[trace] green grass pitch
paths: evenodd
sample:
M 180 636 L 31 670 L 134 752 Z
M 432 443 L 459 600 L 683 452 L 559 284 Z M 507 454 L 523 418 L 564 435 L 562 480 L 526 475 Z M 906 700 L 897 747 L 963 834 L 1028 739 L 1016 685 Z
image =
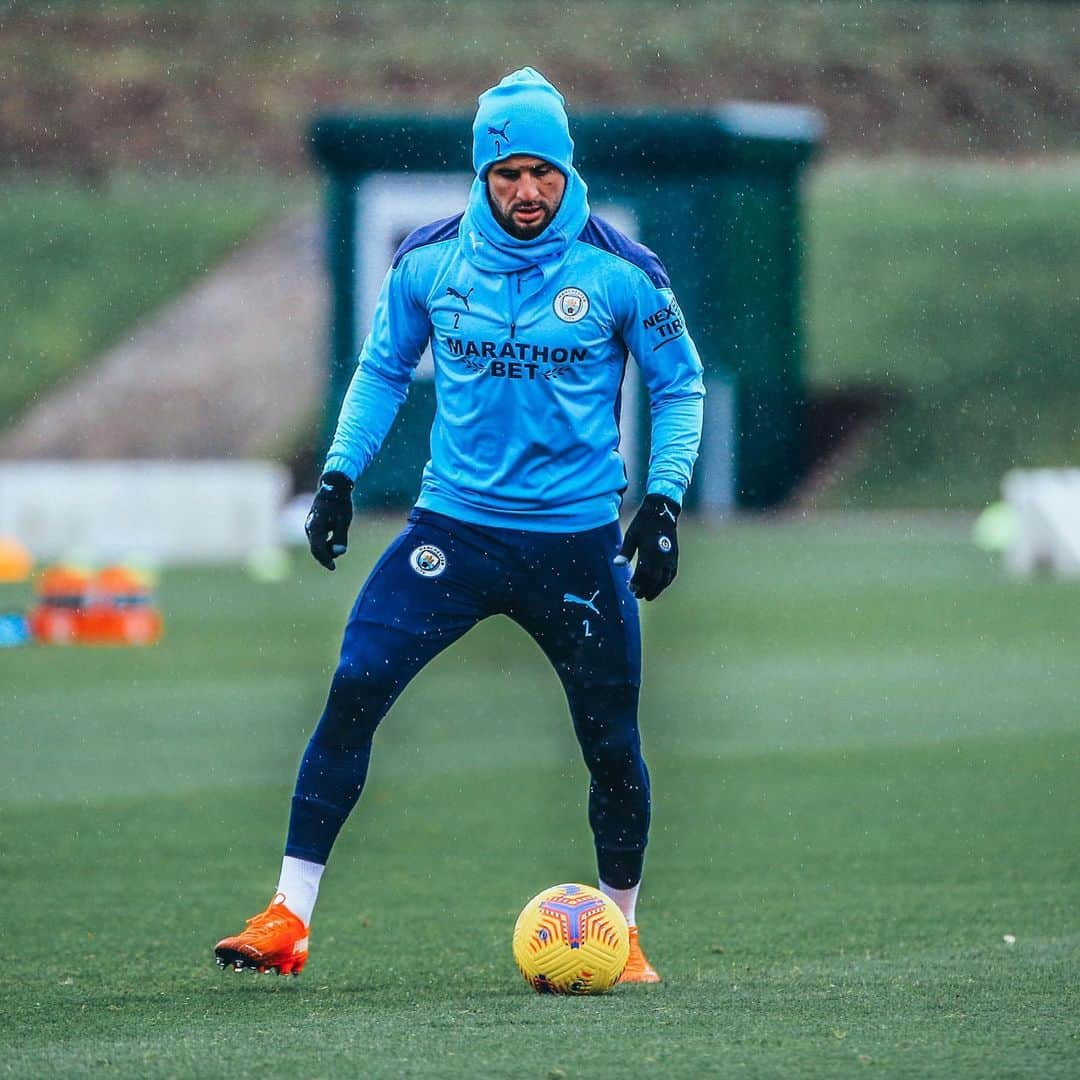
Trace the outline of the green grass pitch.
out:
M 371 782 L 325 876 L 307 971 L 297 980 L 217 972 L 210 948 L 265 904 L 274 885 L 296 761 L 320 706 L 350 600 L 393 525 L 356 521 L 353 550 L 332 576 L 298 554 L 289 582 L 265 587 L 232 570 L 172 571 L 161 585 L 168 638 L 152 651 L 15 649 L 0 654 L 0 928 L 5 976 L 0 987 L 0 1074 L 156 1076 L 1074 1076 L 1080 1073 L 1080 740 L 1079 589 L 1059 582 L 1012 583 L 947 520 L 843 517 L 685 532 L 682 575 L 670 594 L 648 608 L 643 730 L 655 788 L 654 828 L 640 915 L 646 947 L 667 981 L 591 999 L 535 998 L 511 963 L 510 933 L 518 908 L 542 886 L 595 874 L 583 807 L 586 783 L 556 680 L 533 645 L 506 622 L 489 622 L 437 661 L 403 696 L 377 738 Z

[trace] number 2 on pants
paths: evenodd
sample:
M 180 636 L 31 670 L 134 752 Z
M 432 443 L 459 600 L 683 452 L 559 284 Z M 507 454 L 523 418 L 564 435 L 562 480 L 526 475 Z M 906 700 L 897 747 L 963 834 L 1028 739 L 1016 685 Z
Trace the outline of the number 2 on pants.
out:
M 587 639 L 592 636 L 589 620 L 587 619 L 583 619 L 584 635 Z

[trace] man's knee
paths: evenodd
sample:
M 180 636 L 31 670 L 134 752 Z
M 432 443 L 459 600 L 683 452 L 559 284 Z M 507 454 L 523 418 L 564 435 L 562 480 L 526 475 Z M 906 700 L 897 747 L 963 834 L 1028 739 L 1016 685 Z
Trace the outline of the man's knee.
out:
M 592 773 L 621 772 L 634 769 L 642 759 L 637 719 L 638 687 L 629 683 L 570 687 L 568 693 L 575 730 L 587 765 Z

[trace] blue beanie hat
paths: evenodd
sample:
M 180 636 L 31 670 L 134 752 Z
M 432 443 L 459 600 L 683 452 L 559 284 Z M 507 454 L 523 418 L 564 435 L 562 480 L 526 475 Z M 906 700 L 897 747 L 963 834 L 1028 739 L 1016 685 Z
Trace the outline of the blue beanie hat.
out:
M 477 175 L 483 180 L 492 163 L 515 154 L 529 154 L 553 164 L 568 176 L 573 170 L 573 141 L 570 137 L 564 99 L 560 92 L 538 72 L 529 66 L 505 76 L 495 87 L 484 92 L 478 99 L 478 109 L 473 127 L 473 164 Z

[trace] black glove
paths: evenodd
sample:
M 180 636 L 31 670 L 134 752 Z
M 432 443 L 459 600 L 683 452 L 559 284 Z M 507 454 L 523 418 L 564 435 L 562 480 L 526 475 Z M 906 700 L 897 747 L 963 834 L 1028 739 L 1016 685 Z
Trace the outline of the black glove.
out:
M 648 601 L 655 599 L 676 578 L 678 561 L 677 521 L 681 507 L 672 500 L 662 495 L 650 494 L 645 496 L 642 504 L 627 530 L 621 550 L 615 561 L 618 565 L 626 564 L 637 553 L 636 567 L 630 582 L 630 588 L 634 595 Z
M 347 549 L 347 535 L 353 512 L 352 503 L 353 482 L 341 472 L 328 472 L 322 476 L 319 488 L 305 523 L 305 529 L 312 555 L 322 565 L 330 571 L 335 569 L 334 558 L 343 555 Z

